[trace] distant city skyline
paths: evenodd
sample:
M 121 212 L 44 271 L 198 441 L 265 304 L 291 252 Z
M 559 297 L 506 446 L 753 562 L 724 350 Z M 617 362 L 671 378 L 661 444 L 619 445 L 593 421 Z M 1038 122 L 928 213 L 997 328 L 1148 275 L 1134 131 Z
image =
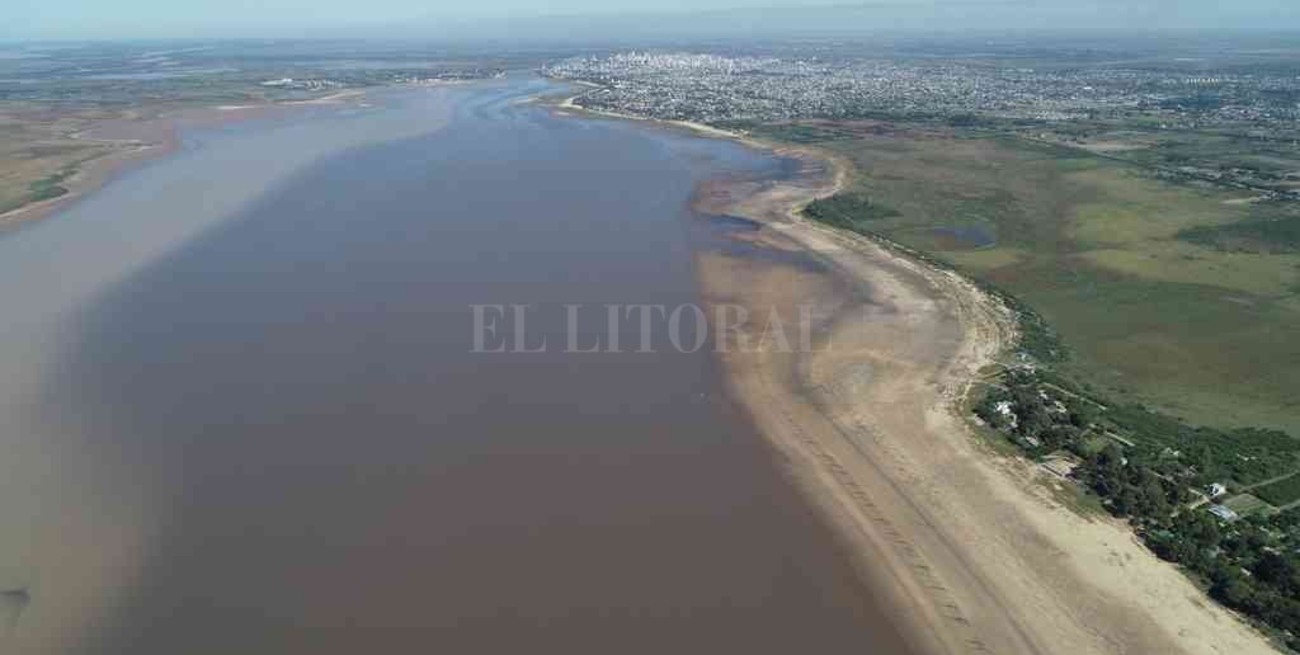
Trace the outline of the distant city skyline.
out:
M 339 0 L 204 0 L 182 3 L 161 0 L 64 0 L 12 0 L 0 9 L 0 39 L 44 39 L 392 36 L 410 38 L 482 37 L 511 38 L 580 36 L 631 36 L 683 34 L 694 35 L 766 35 L 783 32 L 836 32 L 1046 30 L 1188 31 L 1193 30 L 1300 30 L 1300 10 L 1294 0 L 1243 0 L 1226 4 L 1213 0 L 883 0 L 861 3 L 821 0 L 798 2 L 762 0 L 560 0 L 543 4 L 526 0 L 481 0 L 473 4 L 432 4 L 418 0 L 372 0 L 362 3 Z

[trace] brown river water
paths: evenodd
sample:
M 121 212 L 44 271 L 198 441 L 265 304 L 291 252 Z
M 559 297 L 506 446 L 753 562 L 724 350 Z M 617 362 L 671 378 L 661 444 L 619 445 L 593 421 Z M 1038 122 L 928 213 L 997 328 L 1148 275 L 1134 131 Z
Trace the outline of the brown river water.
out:
M 528 337 L 564 342 L 558 306 L 697 303 L 692 254 L 711 240 L 687 206 L 694 186 L 713 174 L 781 172 L 781 163 L 738 146 L 621 122 L 560 116 L 519 100 L 553 87 L 524 76 L 492 83 L 379 93 L 370 107 L 318 107 L 296 115 L 191 131 L 180 152 L 132 171 L 56 216 L 0 235 L 0 591 L 7 591 L 1 653 L 95 655 L 259 655 L 371 653 L 896 653 L 901 643 L 833 537 L 782 475 L 768 450 L 723 392 L 721 372 L 708 351 L 473 353 L 472 304 L 521 304 L 538 313 Z M 622 340 L 636 343 L 636 324 L 621 324 Z

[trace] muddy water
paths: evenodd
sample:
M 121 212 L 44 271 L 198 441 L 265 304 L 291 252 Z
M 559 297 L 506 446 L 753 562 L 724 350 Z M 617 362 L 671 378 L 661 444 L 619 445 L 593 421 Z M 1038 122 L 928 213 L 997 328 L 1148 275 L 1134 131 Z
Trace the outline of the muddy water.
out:
M 737 147 L 615 122 L 560 117 L 519 101 L 545 84 L 527 79 L 386 96 L 377 108 L 321 111 L 289 121 L 242 124 L 192 135 L 185 153 L 134 172 L 58 217 L 0 237 L 0 272 L 7 281 L 0 446 L 4 449 L 0 588 L 25 589 L 24 607 L 5 638 L 24 652 L 153 655 L 399 652 L 504 653 L 899 652 L 898 641 L 831 537 L 782 478 L 772 458 L 722 393 L 716 364 L 707 352 L 567 353 L 559 307 L 697 302 L 691 255 L 700 238 L 686 205 L 697 182 L 719 172 L 775 170 L 775 164 Z M 533 313 L 526 337 L 553 345 L 538 353 L 474 353 L 472 304 L 521 304 Z M 623 343 L 638 343 L 638 324 L 618 326 Z

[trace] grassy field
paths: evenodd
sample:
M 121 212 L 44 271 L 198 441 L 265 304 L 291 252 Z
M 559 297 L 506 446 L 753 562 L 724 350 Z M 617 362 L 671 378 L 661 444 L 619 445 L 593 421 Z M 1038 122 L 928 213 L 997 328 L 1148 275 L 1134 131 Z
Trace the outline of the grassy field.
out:
M 760 135 L 810 142 L 849 158 L 857 167 L 850 190 L 854 202 L 875 208 L 866 228 L 933 255 L 1020 298 L 1050 322 L 1073 354 L 1064 370 L 1111 396 L 1132 398 L 1195 423 L 1223 427 L 1252 426 L 1280 428 L 1300 437 L 1300 302 L 1300 255 L 1292 248 L 1237 247 L 1290 229 L 1269 223 L 1290 210 L 1275 204 L 1246 202 L 1247 194 L 1157 180 L 1131 165 L 1059 145 L 986 134 L 965 137 L 943 127 L 910 128 L 863 122 L 851 124 L 769 128 Z
M 1250 490 L 1252 494 L 1275 506 L 1284 506 L 1300 500 L 1300 475 L 1294 475 L 1290 477 Z
M 67 192 L 67 183 L 87 162 L 130 146 L 126 144 L 75 138 L 77 134 L 107 122 L 122 123 L 152 118 L 189 109 L 224 105 L 259 104 L 285 100 L 304 100 L 334 93 L 337 89 L 305 91 L 268 89 L 259 85 L 246 74 L 237 77 L 189 78 L 153 82 L 145 86 L 95 81 L 40 80 L 29 87 L 45 89 L 45 97 L 35 100 L 0 100 L 0 214 L 29 203 L 58 197 Z
M 1221 503 L 1239 515 L 1245 517 L 1260 514 L 1267 514 L 1275 511 L 1275 508 L 1270 504 L 1251 494 L 1240 494 L 1224 501 Z
M 68 134 L 88 124 L 91 117 L 77 117 L 65 116 L 57 118 L 25 115 L 16 113 L 0 113 L 0 214 L 31 202 L 56 197 L 67 191 L 63 185 L 82 163 L 106 153 L 108 146 L 68 138 Z

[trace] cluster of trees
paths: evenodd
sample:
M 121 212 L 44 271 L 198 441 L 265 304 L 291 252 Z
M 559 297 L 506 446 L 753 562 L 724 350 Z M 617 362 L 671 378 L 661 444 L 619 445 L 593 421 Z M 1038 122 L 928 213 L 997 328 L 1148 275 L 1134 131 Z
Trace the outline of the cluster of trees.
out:
M 859 223 L 893 217 L 899 215 L 897 210 L 874 201 L 864 194 L 853 192 L 841 192 L 826 198 L 815 200 L 804 209 L 804 213 L 814 219 L 843 229 L 858 230 Z
M 28 186 L 28 202 L 35 202 L 57 198 L 67 194 L 69 190 L 61 184 L 75 173 L 75 168 L 66 168 L 32 183 Z
M 1077 479 L 1106 501 L 1106 505 L 1114 514 L 1153 520 L 1168 518 L 1182 505 L 1192 500 L 1192 495 L 1185 483 L 1157 471 L 1154 467 L 1141 462 L 1129 462 L 1118 445 L 1112 443 L 1088 457 L 1076 472 Z
M 1225 523 L 1194 502 L 1193 489 L 1215 480 L 1241 485 L 1296 468 L 1300 444 L 1282 432 L 1249 429 L 1229 431 L 1195 428 L 1137 405 L 1104 406 L 1071 392 L 1063 394 L 1043 384 L 1048 377 L 1059 387 L 1059 381 L 1049 373 L 1015 369 L 1003 375 L 1003 386 L 990 389 L 974 410 L 988 424 L 1004 432 L 1028 454 L 1038 457 L 1063 450 L 1075 453 L 1083 461 L 1073 474 L 1080 484 L 1100 498 L 1110 513 L 1128 520 L 1156 556 L 1177 563 L 1205 583 L 1214 599 L 1282 632 L 1293 649 L 1300 650 L 1300 512 L 1291 511 Z M 1112 429 L 1132 436 L 1133 446 L 1123 447 L 1115 440 L 1089 437 Z
M 1192 426 L 1134 403 L 1125 404 L 1097 398 L 1094 392 L 1078 387 L 1050 372 L 1014 369 L 1002 376 L 1003 387 L 990 389 L 974 410 L 988 424 L 1007 433 L 1031 455 L 1040 456 L 1065 449 L 1085 458 L 1096 454 L 1098 435 L 1108 432 L 1132 437 L 1134 446 L 1126 450 L 1125 456 L 1142 461 L 1155 472 L 1197 488 L 1216 481 L 1242 487 L 1300 470 L 1300 441 L 1278 430 L 1255 428 L 1222 429 Z M 996 407 L 1009 400 L 1012 417 L 999 412 Z
M 1005 387 L 991 389 L 975 407 L 975 413 L 988 424 L 1011 435 L 1018 444 L 1031 455 L 1040 456 L 1061 450 L 1070 450 L 1082 454 L 1085 448 L 1080 439 L 1098 415 L 1096 407 L 1087 401 L 1070 396 L 1055 398 L 1044 393 L 1037 377 L 1030 371 L 1014 370 L 1003 376 Z M 1000 407 L 1008 407 L 1010 413 L 1004 413 Z
M 1206 427 L 1190 426 L 1174 418 L 1148 409 L 1139 404 L 1115 404 L 1105 413 L 1105 422 L 1120 431 L 1140 436 L 1135 451 L 1148 458 L 1157 459 L 1161 453 L 1177 453 L 1177 462 L 1170 465 L 1171 469 L 1189 469 L 1196 483 L 1201 485 L 1216 481 L 1240 485 L 1248 485 L 1292 472 L 1300 468 L 1300 441 L 1279 430 L 1256 428 L 1240 428 L 1228 430 Z
M 1107 508 L 1115 515 L 1128 518 L 1148 546 L 1158 557 L 1181 565 L 1207 584 L 1210 595 L 1220 602 L 1284 633 L 1291 648 L 1300 650 L 1300 556 L 1300 527 L 1296 522 L 1296 512 L 1250 518 L 1229 524 L 1223 523 L 1202 508 L 1187 507 L 1190 494 L 1185 486 L 1159 474 L 1147 462 L 1128 460 L 1117 446 L 1110 445 L 1088 458 L 1076 472 L 1078 480 L 1103 499 Z
M 1275 482 L 1267 484 L 1261 487 L 1255 487 L 1250 490 L 1251 494 L 1277 507 L 1285 506 L 1300 500 L 1300 474 L 1296 474 Z

